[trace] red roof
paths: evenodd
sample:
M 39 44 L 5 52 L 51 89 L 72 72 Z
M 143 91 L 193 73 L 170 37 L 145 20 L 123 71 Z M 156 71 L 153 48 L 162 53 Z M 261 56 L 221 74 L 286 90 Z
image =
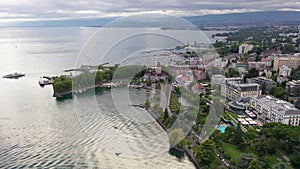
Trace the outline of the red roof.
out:
M 262 58 L 261 61 L 272 61 L 268 58 Z
M 199 90 L 204 88 L 202 83 L 197 83 L 199 84 L 196 84 L 191 88 Z

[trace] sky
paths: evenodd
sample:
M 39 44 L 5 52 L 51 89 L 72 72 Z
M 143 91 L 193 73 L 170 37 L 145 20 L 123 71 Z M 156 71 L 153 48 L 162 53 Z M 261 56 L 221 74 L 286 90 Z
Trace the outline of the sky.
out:
M 213 14 L 237 13 L 242 12 L 265 11 L 272 11 L 276 10 L 287 11 L 300 11 L 300 0 L 204 0 L 206 1 L 200 0 L 0 0 L 0 24 L 7 23 L 13 23 L 31 21 L 49 21 L 62 20 L 85 19 L 89 19 L 113 17 L 127 16 L 140 13 L 162 13 L 174 16 L 189 16 Z

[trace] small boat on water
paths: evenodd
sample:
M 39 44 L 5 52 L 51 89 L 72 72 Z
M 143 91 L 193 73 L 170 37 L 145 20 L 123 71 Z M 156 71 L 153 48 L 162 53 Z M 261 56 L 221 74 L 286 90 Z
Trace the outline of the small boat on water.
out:
M 122 154 L 121 152 L 116 152 L 114 153 L 118 156 Z
M 43 86 L 48 85 L 49 85 L 53 84 L 53 80 L 49 79 L 48 79 L 41 77 L 38 83 L 39 83 L 39 85 L 43 87 Z
M 16 72 L 12 74 L 9 74 L 2 77 L 5 78 L 17 78 L 15 79 L 22 77 L 26 75 L 24 73 L 20 73 Z

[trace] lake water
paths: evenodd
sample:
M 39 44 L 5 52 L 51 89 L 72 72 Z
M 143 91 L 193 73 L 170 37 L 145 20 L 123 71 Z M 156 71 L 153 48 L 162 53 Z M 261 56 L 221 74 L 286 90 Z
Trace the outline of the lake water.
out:
M 41 88 L 38 84 L 39 76 L 44 75 L 61 75 L 64 69 L 74 67 L 80 49 L 97 28 L 0 28 L 0 75 L 17 71 L 26 73 L 26 76 L 17 80 L 0 78 L 0 168 L 26 168 L 30 167 L 39 168 L 122 168 L 179 168 L 194 168 L 193 164 L 186 158 L 180 161 L 167 153 L 168 143 L 167 136 L 162 134 L 158 139 L 162 143 L 151 150 L 151 144 L 158 142 L 150 139 L 131 139 L 136 138 L 146 138 L 158 132 L 164 133 L 162 130 L 144 110 L 134 113 L 139 113 L 136 117 L 148 122 L 137 124 L 128 116 L 122 119 L 111 103 L 110 91 L 100 90 L 95 92 L 88 92 L 74 97 L 74 99 L 58 100 L 52 97 L 53 91 L 51 85 Z M 131 91 L 133 102 L 140 103 L 142 99 L 143 91 Z M 116 152 L 123 153 L 117 157 Z

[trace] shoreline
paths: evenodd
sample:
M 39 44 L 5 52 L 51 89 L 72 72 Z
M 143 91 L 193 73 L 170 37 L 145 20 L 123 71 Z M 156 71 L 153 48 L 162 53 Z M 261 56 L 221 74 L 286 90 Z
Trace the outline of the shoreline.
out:
M 197 161 L 193 155 L 194 154 L 187 149 L 186 148 L 182 149 L 175 147 L 173 147 L 175 150 L 184 152 L 188 157 L 191 162 L 192 162 L 196 169 L 202 169 L 200 165 L 199 165 Z M 158 118 L 147 108 L 144 109 L 155 119 L 155 120 L 167 133 L 168 129 L 163 123 L 163 122 L 160 121 L 159 118 Z

